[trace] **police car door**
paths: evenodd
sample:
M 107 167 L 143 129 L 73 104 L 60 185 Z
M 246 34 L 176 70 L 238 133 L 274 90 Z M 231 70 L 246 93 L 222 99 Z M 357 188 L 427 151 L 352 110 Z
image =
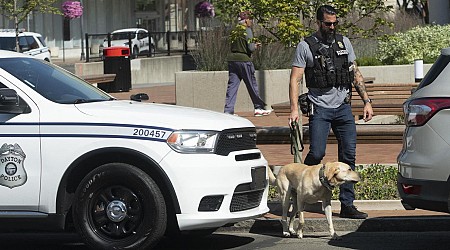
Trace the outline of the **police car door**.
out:
M 6 79 L 0 76 L 0 93 L 3 97 L 0 103 L 0 210 L 4 210 L 37 211 L 39 203 L 41 164 L 39 124 L 39 111 L 37 107 L 24 93 L 17 89 L 9 88 L 7 86 L 12 86 Z M 17 110 L 11 104 L 16 93 L 18 97 Z M 7 97 L 9 103 L 4 102 Z

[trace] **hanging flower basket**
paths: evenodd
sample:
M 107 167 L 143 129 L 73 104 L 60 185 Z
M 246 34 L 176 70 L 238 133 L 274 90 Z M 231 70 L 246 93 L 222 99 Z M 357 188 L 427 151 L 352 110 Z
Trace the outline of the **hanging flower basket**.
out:
M 194 12 L 196 17 L 202 18 L 205 17 L 213 17 L 215 16 L 214 7 L 210 2 L 206 1 L 202 1 L 195 5 L 195 7 Z
M 76 1 L 67 1 L 62 4 L 62 10 L 65 18 L 72 19 L 81 17 L 83 13 L 83 7 L 82 7 L 80 2 Z

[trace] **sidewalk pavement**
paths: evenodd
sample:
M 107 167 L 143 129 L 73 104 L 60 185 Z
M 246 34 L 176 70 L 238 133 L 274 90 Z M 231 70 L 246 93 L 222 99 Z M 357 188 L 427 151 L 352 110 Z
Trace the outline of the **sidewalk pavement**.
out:
M 333 222 L 336 231 L 450 231 L 450 214 L 421 210 L 405 210 L 399 201 L 354 201 L 360 211 L 368 212 L 369 217 L 364 220 L 347 219 L 339 218 L 339 201 L 333 201 Z M 280 203 L 269 203 L 270 212 L 262 217 L 243 221 L 228 227 L 222 227 L 217 231 L 242 231 L 258 233 L 271 233 L 281 235 L 282 230 L 280 220 L 281 212 Z M 396 164 L 396 158 L 401 149 L 402 145 L 396 144 L 357 144 L 357 164 L 372 164 L 376 163 L 394 165 Z M 151 102 L 175 104 L 175 85 L 131 89 L 130 92 L 111 93 L 111 95 L 119 99 L 129 99 L 130 95 L 138 93 L 148 93 Z M 284 165 L 293 161 L 293 157 L 290 153 L 290 145 L 280 144 L 273 145 L 258 145 L 264 156 L 268 161 L 270 165 Z M 305 232 L 328 232 L 325 216 L 318 205 L 309 208 L 305 213 Z M 277 117 L 273 112 L 270 116 L 254 117 L 252 112 L 239 112 L 239 116 L 249 119 L 256 127 L 269 126 L 288 126 L 287 117 Z M 325 161 L 335 161 L 337 157 L 337 144 L 328 144 Z M 308 149 L 308 145 L 304 145 L 303 159 Z

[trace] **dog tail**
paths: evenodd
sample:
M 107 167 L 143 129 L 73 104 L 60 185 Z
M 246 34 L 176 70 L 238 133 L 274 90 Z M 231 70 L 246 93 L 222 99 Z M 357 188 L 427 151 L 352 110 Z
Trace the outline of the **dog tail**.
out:
M 269 184 L 272 185 L 276 185 L 276 178 L 271 168 L 271 166 L 270 166 L 267 168 L 268 170 Z

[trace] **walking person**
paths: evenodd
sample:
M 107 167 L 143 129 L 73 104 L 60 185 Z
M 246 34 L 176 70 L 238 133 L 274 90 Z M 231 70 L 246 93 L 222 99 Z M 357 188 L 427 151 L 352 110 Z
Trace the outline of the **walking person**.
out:
M 254 106 L 254 116 L 262 116 L 269 115 L 273 111 L 264 109 L 266 103 L 260 98 L 259 91 L 255 76 L 255 70 L 251 56 L 254 51 L 261 46 L 261 44 L 252 42 L 253 37 L 253 33 L 252 29 L 253 21 L 248 11 L 240 12 L 238 19 L 239 23 L 238 26 L 245 26 L 243 27 L 237 27 L 237 30 L 242 29 L 246 31 L 241 33 L 243 34 L 232 40 L 231 45 L 231 52 L 228 57 L 228 63 L 229 77 L 226 95 L 224 110 L 225 113 L 234 114 L 234 111 L 237 95 L 241 80 L 243 80 L 247 88 L 249 94 Z
M 298 44 L 292 65 L 289 88 L 290 104 L 290 112 L 289 123 L 299 120 L 298 104 L 299 86 L 304 73 L 308 92 L 308 98 L 310 103 L 309 118 L 309 127 L 310 149 L 303 162 L 308 165 L 315 165 L 320 163 L 325 155 L 327 139 L 331 127 L 338 142 L 338 160 L 347 164 L 353 169 L 355 168 L 356 144 L 356 127 L 350 104 L 352 84 L 364 103 L 363 116 L 364 121 L 372 120 L 373 112 L 370 99 L 366 91 L 363 77 L 355 62 L 356 57 L 352 45 L 347 37 L 335 33 L 338 25 L 337 12 L 332 6 L 324 5 L 319 7 L 316 14 L 318 30 Z M 353 184 L 345 184 L 340 187 L 339 199 L 341 203 L 340 217 L 346 218 L 361 219 L 367 218 L 367 214 L 358 210 L 353 204 L 355 198 Z

